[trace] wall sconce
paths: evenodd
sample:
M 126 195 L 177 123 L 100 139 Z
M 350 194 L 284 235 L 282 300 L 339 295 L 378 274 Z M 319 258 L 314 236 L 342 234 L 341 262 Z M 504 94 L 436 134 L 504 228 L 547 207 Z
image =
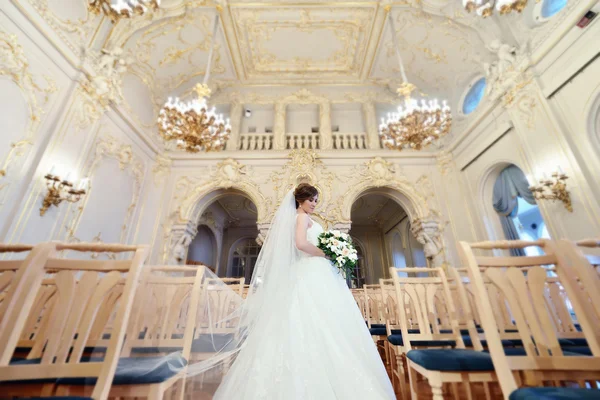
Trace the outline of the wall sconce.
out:
M 569 212 L 573 212 L 571 200 L 569 192 L 567 189 L 566 181 L 568 177 L 559 166 L 557 172 L 552 173 L 550 180 L 544 173 L 544 178 L 540 180 L 538 185 L 533 185 L 529 187 L 533 195 L 536 200 L 544 200 L 561 201 L 565 207 Z
M 54 168 L 52 168 L 50 172 L 44 177 L 48 190 L 48 191 L 43 200 L 40 210 L 40 216 L 44 216 L 47 210 L 52 206 L 58 206 L 61 202 L 66 201 L 73 203 L 77 203 L 86 192 L 85 188 L 87 185 L 89 179 L 81 179 L 77 188 L 75 190 L 73 182 L 68 181 L 69 173 L 63 181 L 59 176 L 54 175 Z

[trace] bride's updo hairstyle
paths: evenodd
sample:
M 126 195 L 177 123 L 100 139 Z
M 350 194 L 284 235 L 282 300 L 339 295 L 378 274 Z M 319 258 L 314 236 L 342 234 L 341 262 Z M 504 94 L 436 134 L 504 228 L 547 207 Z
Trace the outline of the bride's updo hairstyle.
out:
M 314 197 L 318 195 L 318 191 L 317 188 L 307 183 L 300 183 L 296 188 L 294 192 L 295 201 L 296 205 L 296 209 L 305 201 Z

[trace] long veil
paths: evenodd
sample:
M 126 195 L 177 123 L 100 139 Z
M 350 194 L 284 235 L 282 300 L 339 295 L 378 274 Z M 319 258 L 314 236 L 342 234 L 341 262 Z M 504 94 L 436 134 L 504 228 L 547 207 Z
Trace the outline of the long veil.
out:
M 301 256 L 295 245 L 295 230 L 296 212 L 295 201 L 292 188 L 284 197 L 274 216 L 260 252 L 258 256 L 245 300 L 237 289 L 231 287 L 206 268 L 202 286 L 195 327 L 194 341 L 187 370 L 187 377 L 196 377 L 202 374 L 202 382 L 211 381 L 217 385 L 237 355 L 244 347 L 247 339 L 256 330 L 264 329 L 263 319 L 286 311 L 285 307 L 289 302 L 290 289 L 294 283 L 291 267 Z

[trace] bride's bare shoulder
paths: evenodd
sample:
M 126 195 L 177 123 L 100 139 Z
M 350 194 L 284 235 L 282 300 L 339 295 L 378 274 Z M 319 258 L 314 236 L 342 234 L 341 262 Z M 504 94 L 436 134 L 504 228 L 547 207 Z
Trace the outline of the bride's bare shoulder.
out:
M 309 228 L 313 225 L 313 221 L 312 220 L 307 214 L 303 213 L 298 213 L 296 217 L 297 223 L 301 223 L 309 226 L 307 227 Z

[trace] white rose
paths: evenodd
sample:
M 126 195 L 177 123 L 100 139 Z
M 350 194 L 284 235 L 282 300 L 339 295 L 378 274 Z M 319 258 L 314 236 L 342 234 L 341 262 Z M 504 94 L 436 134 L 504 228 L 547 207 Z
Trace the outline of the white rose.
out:
M 350 250 L 347 248 L 343 248 L 341 254 L 345 257 L 346 257 L 350 255 Z
M 339 237 L 337 238 L 341 237 L 341 233 L 342 235 L 341 231 L 337 230 L 333 230 L 331 233 L 336 237 Z

